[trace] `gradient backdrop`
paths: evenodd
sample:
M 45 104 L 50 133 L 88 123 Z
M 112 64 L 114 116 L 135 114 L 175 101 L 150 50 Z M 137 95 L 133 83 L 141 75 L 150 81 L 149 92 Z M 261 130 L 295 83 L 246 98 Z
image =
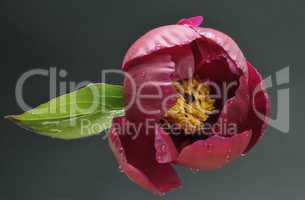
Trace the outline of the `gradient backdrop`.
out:
M 166 24 L 174 23 L 180 18 L 202 14 L 206 19 L 204 25 L 224 31 L 236 40 L 246 56 L 258 69 L 266 77 L 290 64 L 290 133 L 283 134 L 273 128 L 269 128 L 266 136 L 247 156 L 218 171 L 193 173 L 188 169 L 176 167 L 184 184 L 183 189 L 169 193 L 160 199 L 183 200 L 189 199 L 214 200 L 285 200 L 290 199 L 301 200 L 305 199 L 305 169 L 304 146 L 305 140 L 304 125 L 304 82 L 305 71 L 304 64 L 305 26 L 304 1 L 290 0 L 249 1 L 243 0 L 226 1 L 212 0 L 185 1 L 179 0 L 115 1 L 94 0 L 90 1 L 44 0 L 30 0 L 24 1 L 0 0 L 0 10 L 1 116 L 22 112 L 16 102 L 14 92 L 16 82 L 21 75 L 28 70 L 35 68 L 47 69 L 52 66 L 68 70 L 68 76 L 60 81 L 100 81 L 100 69 L 111 68 L 119 69 L 125 52 L 136 39 L 151 28 Z M 138 200 L 158 198 L 140 188 L 129 181 L 125 175 L 120 173 L 116 162 L 106 142 L 99 136 L 73 141 L 61 141 L 33 134 L 1 119 L 0 148 L 0 200 L 110 200 L 131 199 Z M 48 100 L 49 89 L 48 79 L 44 77 L 35 77 L 26 83 L 24 93 L 26 101 L 35 106 Z M 276 91 L 270 91 L 275 109 L 273 114 L 276 115 Z M 121 83 L 122 77 L 112 77 L 112 83 Z

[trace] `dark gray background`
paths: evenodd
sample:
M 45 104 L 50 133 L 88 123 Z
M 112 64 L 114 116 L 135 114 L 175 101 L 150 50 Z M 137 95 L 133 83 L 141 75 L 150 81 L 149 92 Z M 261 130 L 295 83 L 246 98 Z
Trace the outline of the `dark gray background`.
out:
M 283 134 L 273 128 L 269 128 L 266 137 L 245 157 L 220 170 L 213 172 L 201 172 L 194 174 L 187 169 L 176 167 L 184 184 L 183 189 L 169 193 L 161 199 L 173 199 L 262 200 L 305 199 L 304 122 L 304 65 L 304 28 L 305 24 L 304 1 L 290 0 L 249 1 L 243 0 L 226 1 L 210 0 L 187 1 L 171 0 L 111 1 L 95 0 L 91 1 L 39 0 L 16 1 L 10 0 L 1 0 L 0 4 L 1 96 L 1 116 L 22 111 L 17 105 L 14 94 L 15 83 L 21 74 L 32 68 L 47 68 L 54 66 L 67 70 L 69 74 L 65 80 L 81 81 L 83 80 L 100 81 L 99 71 L 104 68 L 119 68 L 126 50 L 137 38 L 150 29 L 160 25 L 174 23 L 180 18 L 197 15 L 204 15 L 206 20 L 204 25 L 216 28 L 229 34 L 236 40 L 246 55 L 265 77 L 290 64 L 290 81 L 291 103 L 290 116 L 290 134 Z M 33 134 L 1 119 L 0 148 L 0 200 L 66 200 L 137 199 L 152 199 L 157 198 L 133 184 L 119 170 L 106 141 L 99 136 L 73 141 L 61 141 Z M 36 77 L 25 85 L 25 99 L 33 105 L 37 105 L 48 100 L 48 79 Z M 274 107 L 276 107 L 276 93 L 271 91 Z M 113 83 L 121 83 L 121 77 L 113 77 Z

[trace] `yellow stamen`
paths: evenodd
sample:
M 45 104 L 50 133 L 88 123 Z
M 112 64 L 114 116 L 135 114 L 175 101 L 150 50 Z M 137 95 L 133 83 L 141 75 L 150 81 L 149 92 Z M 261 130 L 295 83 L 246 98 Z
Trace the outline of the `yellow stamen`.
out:
M 198 81 L 194 79 L 190 80 L 185 80 L 181 82 L 173 82 L 174 86 L 178 92 L 178 96 L 177 101 L 175 105 L 169 109 L 165 115 L 164 120 L 166 123 L 178 125 L 179 128 L 182 129 L 185 134 L 194 134 L 201 129 L 207 119 L 208 119 L 209 115 L 214 109 L 214 100 L 210 98 L 209 93 L 209 87 L 205 84 Z

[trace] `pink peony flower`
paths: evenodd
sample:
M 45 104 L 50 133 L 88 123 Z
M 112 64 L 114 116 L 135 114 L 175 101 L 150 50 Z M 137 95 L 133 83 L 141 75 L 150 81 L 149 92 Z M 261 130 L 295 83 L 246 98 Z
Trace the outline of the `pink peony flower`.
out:
M 262 84 L 262 78 L 258 71 L 246 60 L 242 52 L 234 41 L 227 35 L 214 29 L 198 27 L 203 20 L 200 16 L 180 20 L 178 24 L 159 27 L 150 31 L 137 40 L 130 48 L 126 54 L 122 67 L 126 74 L 124 85 L 124 98 L 126 110 L 124 117 L 118 117 L 113 120 L 113 126 L 110 131 L 109 142 L 111 148 L 123 171 L 133 182 L 150 191 L 160 194 L 181 186 L 181 182 L 171 164 L 181 165 L 192 169 L 213 170 L 224 166 L 249 151 L 263 135 L 270 112 L 270 102 L 267 94 Z

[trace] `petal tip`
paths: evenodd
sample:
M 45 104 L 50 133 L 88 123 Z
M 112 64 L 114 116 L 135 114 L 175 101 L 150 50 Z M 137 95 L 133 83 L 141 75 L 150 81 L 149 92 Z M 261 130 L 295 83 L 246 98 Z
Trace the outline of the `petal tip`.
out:
M 177 24 L 186 25 L 197 27 L 201 25 L 204 20 L 205 19 L 201 16 L 195 16 L 193 17 L 180 19 L 177 23 Z

